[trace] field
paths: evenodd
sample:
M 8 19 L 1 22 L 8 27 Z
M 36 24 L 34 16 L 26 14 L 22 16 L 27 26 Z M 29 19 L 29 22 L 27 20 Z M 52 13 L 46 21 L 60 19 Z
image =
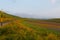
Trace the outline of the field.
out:
M 0 15 L 1 16 L 0 19 L 0 40 L 60 40 L 60 23 L 58 22 L 56 21 L 58 20 L 53 21 L 49 20 L 43 20 L 35 19 L 23 18 L 16 16 L 10 15 L 0 11 L 1 14 Z

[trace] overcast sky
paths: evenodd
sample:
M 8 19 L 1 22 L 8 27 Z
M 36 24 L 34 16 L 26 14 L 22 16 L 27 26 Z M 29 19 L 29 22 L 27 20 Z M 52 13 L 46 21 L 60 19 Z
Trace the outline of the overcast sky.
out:
M 11 15 L 12 14 L 24 17 L 28 17 L 41 18 L 60 18 L 60 0 L 0 0 L 0 10 L 8 11 Z

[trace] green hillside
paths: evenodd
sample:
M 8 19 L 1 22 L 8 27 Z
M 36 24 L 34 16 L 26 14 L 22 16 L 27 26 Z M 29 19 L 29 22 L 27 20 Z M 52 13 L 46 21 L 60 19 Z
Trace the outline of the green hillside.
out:
M 60 40 L 60 24 L 59 26 L 60 23 L 56 23 L 51 21 L 52 22 L 42 20 L 32 19 L 19 17 L 18 16 L 14 16 L 2 11 L 0 11 L 0 40 Z M 58 20 L 57 19 L 57 21 L 58 21 Z
M 60 23 L 60 18 L 55 18 L 51 19 L 46 20 L 52 22 Z

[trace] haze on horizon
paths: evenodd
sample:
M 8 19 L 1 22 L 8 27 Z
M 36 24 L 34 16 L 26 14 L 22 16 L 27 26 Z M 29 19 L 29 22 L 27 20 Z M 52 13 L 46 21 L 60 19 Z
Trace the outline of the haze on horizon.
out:
M 3 10 L 11 14 L 20 16 L 25 17 L 39 18 L 60 18 L 60 0 L 0 0 L 0 10 Z

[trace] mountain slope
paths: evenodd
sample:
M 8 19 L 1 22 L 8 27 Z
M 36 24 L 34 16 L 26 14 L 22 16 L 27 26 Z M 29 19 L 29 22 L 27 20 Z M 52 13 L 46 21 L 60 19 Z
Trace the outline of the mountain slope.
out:
M 60 40 L 60 30 L 59 31 L 58 30 L 55 30 L 54 29 L 52 30 L 52 29 L 48 29 L 45 24 L 42 24 L 44 21 L 40 20 L 38 21 L 34 19 L 34 20 L 31 19 L 28 19 L 28 18 L 21 18 L 21 17 L 13 16 L 13 15 L 8 14 L 2 11 L 0 12 L 0 15 L 1 17 L 0 17 L 0 23 L 2 24 L 0 25 L 0 40 Z M 38 25 L 37 22 L 43 22 L 38 24 Z M 44 25 L 45 27 L 42 26 Z M 48 24 L 47 25 L 48 26 Z M 34 20 L 35 20 L 35 21 Z M 50 24 L 49 24 L 50 25 Z
M 22 17 L 15 16 L 7 13 L 3 11 L 0 11 L 0 18 L 12 18 L 12 17 L 16 18 L 20 18 Z
M 55 18 L 51 19 L 46 20 L 52 22 L 60 23 L 60 18 Z

